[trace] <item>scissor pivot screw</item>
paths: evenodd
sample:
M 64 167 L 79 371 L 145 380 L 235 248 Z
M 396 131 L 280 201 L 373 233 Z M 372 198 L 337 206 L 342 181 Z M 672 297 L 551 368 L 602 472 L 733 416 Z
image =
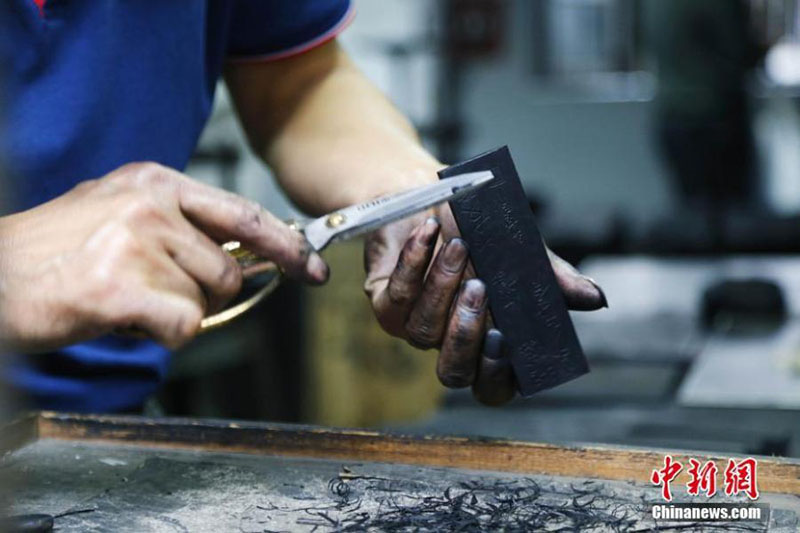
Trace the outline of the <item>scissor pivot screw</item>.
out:
M 347 220 L 344 214 L 337 212 L 329 215 L 326 221 L 326 225 L 331 228 L 335 228 L 343 224 Z

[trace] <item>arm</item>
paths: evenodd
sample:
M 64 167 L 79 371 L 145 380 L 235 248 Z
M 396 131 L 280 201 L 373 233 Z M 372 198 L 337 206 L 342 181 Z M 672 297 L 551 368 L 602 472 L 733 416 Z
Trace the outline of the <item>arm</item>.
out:
M 321 214 L 383 194 L 400 190 L 436 179 L 435 172 L 443 166 L 423 148 L 413 127 L 363 75 L 335 41 L 299 56 L 274 62 L 230 64 L 226 70 L 226 79 L 252 147 L 275 171 L 278 179 L 293 201 L 310 213 Z
M 296 203 L 311 213 L 318 214 L 437 179 L 436 171 L 444 166 L 422 148 L 412 126 L 354 66 L 335 41 L 302 55 L 271 63 L 232 63 L 226 70 L 226 79 L 253 148 L 276 172 L 278 180 Z M 471 386 L 477 398 L 487 404 L 501 404 L 514 397 L 514 379 L 508 362 L 502 356 L 502 334 L 487 328 L 487 299 L 485 287 L 469 268 L 467 245 L 460 237 L 447 205 L 379 229 L 366 239 L 365 252 L 366 279 L 365 288 L 381 326 L 391 334 L 404 338 L 417 347 L 440 349 L 436 373 L 444 385 L 455 388 Z M 558 257 L 550 257 L 565 296 L 573 308 L 594 309 L 605 304 L 600 289 Z

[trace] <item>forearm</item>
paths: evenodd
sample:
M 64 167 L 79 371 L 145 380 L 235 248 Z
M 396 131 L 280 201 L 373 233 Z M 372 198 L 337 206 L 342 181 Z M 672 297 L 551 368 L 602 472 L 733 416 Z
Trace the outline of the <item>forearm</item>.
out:
M 382 194 L 403 189 L 435 178 L 435 172 L 441 165 L 421 147 L 416 133 L 408 121 L 390 103 L 346 58 L 341 58 L 343 65 L 335 69 L 310 92 L 294 117 L 273 141 L 266 152 L 267 160 L 276 170 L 284 187 L 298 201 L 315 210 L 328 211 Z
M 250 100 L 260 76 L 257 65 L 244 70 L 229 71 L 227 76 L 244 124 L 254 148 L 274 170 L 283 187 L 296 203 L 311 213 L 320 213 L 433 180 L 437 169 L 443 167 L 421 145 L 413 127 L 361 73 L 336 44 L 332 43 L 308 54 L 280 82 L 259 93 L 262 105 Z M 275 65 L 264 65 L 269 70 Z

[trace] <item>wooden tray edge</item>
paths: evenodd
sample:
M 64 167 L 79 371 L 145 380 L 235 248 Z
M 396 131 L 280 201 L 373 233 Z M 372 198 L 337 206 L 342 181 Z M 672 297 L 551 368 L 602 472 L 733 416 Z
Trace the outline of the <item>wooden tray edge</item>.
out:
M 714 460 L 722 471 L 729 457 L 690 452 L 595 446 L 567 446 L 480 438 L 407 436 L 362 430 L 334 429 L 286 424 L 106 415 L 80 415 L 40 412 L 16 422 L 19 447 L 37 438 L 44 438 L 126 444 L 141 446 L 204 451 L 259 454 L 352 461 L 372 461 L 415 465 L 603 479 L 649 483 L 651 471 L 663 466 L 664 455 L 668 453 L 685 465 L 691 456 L 701 461 Z M 758 457 L 758 487 L 764 492 L 800 495 L 800 460 Z M 686 483 L 688 479 L 685 468 L 675 483 Z M 8 440 L 3 429 L 1 444 Z
M 39 439 L 39 421 L 40 415 L 37 413 L 29 413 L 21 416 L 2 426 L 0 430 L 0 456 L 22 447 L 29 443 Z

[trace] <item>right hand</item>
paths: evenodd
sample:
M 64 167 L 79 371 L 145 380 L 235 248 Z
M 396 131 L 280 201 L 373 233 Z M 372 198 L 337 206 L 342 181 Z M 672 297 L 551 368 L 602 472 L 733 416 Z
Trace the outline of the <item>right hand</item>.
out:
M 195 336 L 205 315 L 220 310 L 240 289 L 242 278 L 240 266 L 220 248 L 219 243 L 235 239 L 260 256 L 276 262 L 290 277 L 317 284 L 327 281 L 328 267 L 302 236 L 255 203 L 231 193 L 204 185 L 174 170 L 152 163 L 135 163 L 124 166 L 99 179 L 84 182 L 62 196 L 24 212 L 0 218 L 0 342 L 20 352 L 45 351 L 121 329 L 138 329 L 171 348 L 178 347 Z

